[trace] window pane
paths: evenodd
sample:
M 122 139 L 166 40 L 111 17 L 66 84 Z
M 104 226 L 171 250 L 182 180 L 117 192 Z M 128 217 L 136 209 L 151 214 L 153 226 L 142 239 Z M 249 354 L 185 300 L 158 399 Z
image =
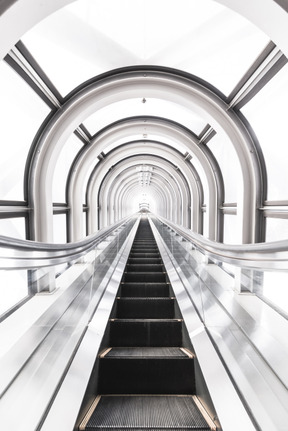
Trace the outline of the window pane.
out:
M 242 175 L 240 166 L 236 152 L 234 148 L 230 142 L 228 138 L 223 135 L 216 134 L 211 141 L 209 141 L 208 145 L 216 158 L 221 170 L 224 182 L 225 190 L 225 202 L 230 203 L 237 202 L 237 191 L 239 183 L 241 184 L 242 180 Z
M 203 214 L 203 236 L 207 238 L 208 238 L 208 234 L 209 230 L 208 225 L 208 216 L 206 211 L 204 211 Z
M 263 295 L 277 307 L 281 309 L 286 313 L 288 313 L 288 292 L 287 288 L 288 282 L 288 276 L 287 272 L 264 272 L 263 283 Z
M 241 233 L 241 229 L 239 229 L 239 220 L 236 215 L 226 214 L 224 216 L 224 238 L 223 242 L 227 244 L 241 244 L 242 242 Z
M 266 221 L 266 241 L 268 242 L 281 240 L 288 239 L 288 219 L 271 218 L 267 218 Z
M 256 134 L 262 148 L 264 154 L 268 176 L 268 200 L 288 200 L 287 185 L 288 181 L 287 158 L 288 154 L 287 135 L 287 105 L 288 83 L 288 66 L 286 65 L 281 70 L 247 105 L 242 108 L 243 113 L 245 114 Z
M 67 237 L 66 218 L 66 214 L 54 214 L 53 217 L 53 231 L 54 243 L 66 243 L 67 241 Z
M 19 217 L 15 218 L 5 219 L 0 219 L 0 235 L 2 235 L 20 239 L 26 239 L 26 234 L 25 219 L 24 217 L 18 218 Z
M 87 213 L 85 212 L 83 212 L 83 231 L 85 236 L 86 236 L 86 232 L 87 220 Z
M 7 200 L 23 200 L 23 182 L 25 165 L 28 152 L 35 135 L 41 124 L 50 110 L 45 104 L 36 94 L 3 60 L 0 64 L 0 148 L 1 152 L 0 171 L 0 199 Z
M 84 144 L 73 134 L 69 138 L 62 149 L 56 163 L 53 180 L 53 202 L 56 203 L 66 202 L 66 198 L 65 193 L 68 174 L 73 161 L 79 151 Z
M 116 102 L 104 108 L 100 109 L 84 121 L 84 124 L 92 135 L 104 127 L 118 120 L 123 117 L 123 112 L 125 112 L 125 117 L 148 115 L 151 116 L 160 116 L 177 122 L 188 128 L 197 135 L 199 135 L 207 124 L 201 117 L 187 109 L 169 101 L 151 98 L 147 98 L 145 103 L 143 103 L 141 98 L 136 99 L 131 99 L 120 102 Z
M 7 311 L 28 295 L 27 272 L 26 270 L 11 270 L 7 271 L 1 270 L 0 273 L 0 315 Z
M 195 157 L 193 157 L 190 162 L 193 165 L 197 172 L 200 178 L 203 188 L 203 196 L 204 194 L 203 200 L 203 204 L 207 204 L 209 201 L 209 190 L 207 178 L 204 170 L 201 164 L 197 158 Z
M 177 68 L 201 77 L 219 88 L 224 93 L 228 95 L 269 41 L 266 35 L 238 14 L 213 1 L 205 0 L 179 0 L 176 5 L 175 0 L 124 0 L 120 1 L 110 0 L 100 2 L 93 0 L 82 0 L 73 3 L 49 17 L 36 26 L 22 39 L 64 96 L 75 87 L 84 81 L 103 72 L 128 65 L 151 64 Z

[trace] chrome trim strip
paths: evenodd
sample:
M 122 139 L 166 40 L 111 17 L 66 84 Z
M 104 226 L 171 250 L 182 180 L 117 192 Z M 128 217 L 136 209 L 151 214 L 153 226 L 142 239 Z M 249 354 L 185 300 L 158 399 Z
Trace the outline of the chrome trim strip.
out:
M 203 236 L 183 227 L 181 227 L 161 217 L 157 216 L 158 220 L 173 230 L 177 234 L 181 236 L 206 256 L 210 258 L 245 268 L 266 270 L 264 269 L 283 270 L 288 270 L 288 240 L 277 241 L 273 242 L 265 243 L 230 245 L 212 241 L 203 237 Z
M 197 396 L 192 396 L 192 397 L 194 401 L 201 413 L 203 415 L 211 430 L 212 431 L 217 431 L 217 428 L 210 416 L 200 401 Z
M 85 429 L 89 421 L 89 420 L 97 406 L 101 398 L 101 395 L 98 395 L 93 402 L 86 414 L 84 418 L 79 427 L 79 431 L 85 431 Z
M 0 236 L 0 269 L 24 269 L 46 267 L 66 263 L 70 263 L 87 253 L 114 233 L 115 230 L 124 226 L 133 217 L 128 217 L 108 227 L 103 229 L 95 234 L 89 235 L 84 239 L 76 242 L 64 244 L 54 244 L 30 241 L 23 240 L 2 236 Z

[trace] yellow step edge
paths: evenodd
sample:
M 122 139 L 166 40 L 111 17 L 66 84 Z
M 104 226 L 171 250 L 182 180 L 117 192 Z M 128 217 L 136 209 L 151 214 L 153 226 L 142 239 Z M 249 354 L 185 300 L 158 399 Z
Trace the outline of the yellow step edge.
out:
M 85 429 L 92 415 L 100 400 L 101 396 L 99 394 L 94 400 L 87 412 L 79 427 L 79 431 L 85 431 Z

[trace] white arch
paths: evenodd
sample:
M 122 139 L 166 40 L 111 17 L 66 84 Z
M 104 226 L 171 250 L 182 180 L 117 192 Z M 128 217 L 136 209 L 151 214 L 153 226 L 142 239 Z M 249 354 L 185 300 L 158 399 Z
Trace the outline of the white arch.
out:
M 97 203 L 93 196 L 96 196 L 101 185 L 102 180 L 110 166 L 115 165 L 122 160 L 137 155 L 142 162 L 143 145 L 141 148 L 139 145 L 132 142 L 120 148 L 114 150 L 113 155 L 103 160 L 97 167 L 97 172 L 92 175 L 88 190 L 87 191 L 87 203 L 89 207 L 89 220 L 88 225 L 91 226 L 91 232 L 96 231 L 98 226 L 97 215 Z M 168 160 L 177 166 L 181 166 L 182 173 L 186 179 L 187 183 L 190 187 L 189 194 L 193 199 L 193 208 L 195 205 L 195 218 L 194 222 L 196 227 L 200 224 L 199 219 L 199 206 L 202 202 L 199 196 L 199 190 L 194 177 L 188 165 L 181 156 L 169 147 L 162 144 L 155 144 L 147 142 L 145 146 L 149 156 L 145 155 L 145 161 L 148 163 L 154 156 L 166 159 Z M 74 212 L 71 210 L 71 217 L 77 212 L 77 223 L 72 218 L 71 223 L 72 227 L 79 229 L 76 233 L 74 230 L 74 235 L 81 235 L 81 218 L 78 205 L 74 202 L 71 202 L 71 209 L 74 208 Z M 183 205 L 188 206 L 187 196 L 183 195 Z M 164 157 L 163 156 L 163 146 L 165 150 Z M 158 163 L 153 160 L 153 164 Z
M 51 241 L 53 237 L 52 220 L 52 183 L 55 161 L 67 138 L 86 117 L 100 107 L 118 100 L 142 96 L 159 98 L 172 100 L 191 109 L 200 111 L 210 124 L 219 132 L 227 133 L 237 152 L 242 170 L 243 190 L 238 200 L 238 211 L 242 222 L 243 242 L 255 242 L 255 232 L 256 206 L 259 190 L 262 190 L 259 161 L 253 140 L 234 111 L 227 111 L 227 105 L 216 95 L 196 82 L 192 82 L 175 75 L 154 71 L 148 74 L 137 71 L 129 74 L 117 75 L 106 82 L 94 83 L 85 88 L 71 99 L 67 103 L 55 116 L 41 136 L 30 174 L 29 188 L 32 194 L 30 204 L 34 210 L 35 239 L 46 241 Z M 205 156 L 199 149 L 193 139 L 178 131 L 178 135 L 188 148 L 192 146 L 194 152 L 200 160 L 209 163 Z M 215 209 L 218 196 L 213 176 L 213 169 L 211 165 L 207 171 L 211 170 L 209 203 L 210 207 Z M 214 227 L 212 219 L 209 220 L 210 231 L 209 238 L 216 239 L 217 225 L 217 211 L 215 211 Z M 82 167 L 79 163 L 80 172 L 73 176 L 77 178 L 77 184 L 82 186 L 84 180 L 81 176 Z M 76 197 L 83 192 L 75 187 Z M 96 157 L 103 150 L 99 144 Z M 211 193 L 213 187 L 216 194 Z M 107 143 L 110 137 L 106 135 Z M 159 130 L 154 132 L 159 135 Z M 80 199 L 77 204 L 81 205 Z
M 52 0 L 43 3 L 41 0 L 19 0 L 10 4 L 10 7 L 2 5 L 0 20 L 0 51 L 2 58 L 21 36 L 24 33 L 36 23 L 54 11 L 72 2 L 71 0 Z M 239 0 L 219 0 L 217 1 L 240 13 L 253 22 L 267 33 L 271 38 L 281 49 L 288 57 L 288 16 L 285 10 L 272 0 L 255 0 L 253 3 L 243 2 Z M 45 188 L 43 181 L 49 183 L 49 179 L 53 174 L 53 170 L 49 170 L 48 164 L 52 161 L 48 153 L 43 156 L 48 156 L 47 163 L 43 165 L 43 180 L 40 187 L 42 195 L 47 195 L 49 203 L 49 208 L 42 208 L 41 204 L 38 206 L 39 193 L 34 193 L 31 202 L 34 208 L 36 238 L 37 236 L 41 240 L 52 239 L 51 223 L 52 201 L 50 198 L 50 183 Z M 253 241 L 254 234 L 255 214 L 248 210 L 248 205 L 256 207 L 257 200 L 255 197 L 257 190 L 253 176 L 247 179 L 247 183 L 251 182 L 252 186 L 250 203 L 239 209 L 243 215 L 243 220 L 252 220 L 243 236 L 243 242 Z M 246 164 L 249 165 L 248 158 L 248 154 L 246 154 Z M 33 14 L 27 13 L 33 7 Z M 204 106 L 200 102 L 201 109 Z M 252 166 L 254 162 L 250 160 Z M 36 183 L 39 179 L 40 178 L 36 178 Z M 220 119 L 215 117 L 216 121 Z M 232 138 L 233 133 L 229 136 Z M 42 217 L 42 221 L 38 220 Z
M 102 186 L 99 195 L 99 201 L 104 204 L 104 212 L 106 206 L 110 208 L 110 211 L 107 211 L 107 214 L 103 214 L 101 218 L 103 220 L 101 225 L 105 227 L 105 221 L 106 219 L 106 225 L 113 223 L 119 219 L 120 209 L 117 203 L 118 201 L 119 193 L 128 186 L 131 181 L 135 183 L 139 184 L 139 173 L 127 169 L 125 174 L 122 173 L 112 179 L 110 179 L 109 184 L 105 185 L 105 191 Z M 149 187 L 142 188 L 141 192 L 149 192 L 156 185 L 154 181 L 150 183 Z M 165 212 L 167 215 L 168 208 L 171 208 L 171 205 L 166 198 L 165 205 Z M 166 190 L 166 194 L 171 197 L 170 189 L 167 189 L 166 183 L 162 185 L 163 189 Z M 173 188 L 174 193 L 173 194 L 174 199 L 171 200 L 171 202 L 175 201 L 178 197 Z M 153 176 L 155 177 L 156 173 L 154 171 Z M 158 181 L 162 183 L 162 180 Z M 170 217 L 172 215 L 169 213 Z M 104 203 L 107 202 L 107 205 Z
M 98 201 L 104 204 L 104 212 L 107 205 L 111 209 L 103 218 L 102 225 L 109 224 L 116 222 L 119 218 L 120 210 L 116 204 L 119 191 L 128 186 L 128 181 L 134 179 L 138 184 L 139 180 L 139 172 L 137 172 L 135 168 L 144 164 L 140 161 L 133 160 L 131 166 L 127 168 L 124 163 L 120 163 L 118 166 L 108 173 L 100 188 Z M 170 199 L 166 199 L 165 211 L 164 211 L 163 216 L 172 220 L 177 223 L 182 224 L 182 219 L 176 216 L 180 213 L 176 211 L 180 206 L 179 198 L 181 199 L 183 190 L 180 189 L 176 181 L 173 177 L 170 177 L 171 181 L 169 179 L 169 173 L 154 165 L 153 162 L 149 164 L 145 163 L 145 166 L 153 167 L 153 171 L 151 174 L 151 182 L 149 186 L 142 189 L 148 192 L 159 183 L 162 189 L 165 190 Z
M 154 188 L 158 189 L 161 191 L 165 191 L 164 195 L 165 197 L 165 205 L 157 205 L 159 211 L 163 216 L 176 221 L 173 211 L 172 212 L 173 206 L 173 202 L 177 202 L 179 196 L 175 192 L 175 188 L 169 187 L 165 181 L 164 177 L 159 174 L 154 173 L 153 176 L 158 177 L 156 183 L 154 179 L 147 189 L 139 190 L 142 192 L 146 191 L 151 194 L 151 190 Z M 116 217 L 121 211 L 121 207 L 119 204 L 119 197 L 120 187 L 115 189 L 114 193 L 111 193 L 111 198 L 114 197 L 114 201 L 117 212 L 115 213 Z M 124 183 L 122 188 L 123 190 L 126 186 Z M 114 218 L 115 222 L 119 216 Z
M 134 197 L 135 199 L 135 195 L 142 191 L 140 186 L 139 186 L 137 181 L 133 180 L 130 180 L 129 184 L 121 189 L 118 194 L 117 199 L 117 205 L 121 210 L 121 216 L 129 215 L 129 211 L 128 207 L 123 203 L 127 202 L 131 202 Z M 161 188 L 159 184 L 154 184 L 150 191 L 150 195 L 153 197 L 156 193 L 158 203 L 160 200 L 160 205 L 157 206 L 157 208 L 164 217 L 165 209 L 168 204 L 169 197 L 167 193 Z
M 149 155 L 150 156 L 133 156 L 123 160 L 114 165 L 112 170 L 108 168 L 108 169 L 98 191 L 99 197 L 97 202 L 107 199 L 107 193 L 111 199 L 113 195 L 113 190 L 111 190 L 111 185 L 119 175 L 131 168 L 135 169 L 135 167 L 143 164 L 151 166 L 153 165 L 154 169 L 160 170 L 162 175 L 174 190 L 175 195 L 181 197 L 186 194 L 185 200 L 195 207 L 195 218 L 192 222 L 193 230 L 201 234 L 201 229 L 202 225 L 199 221 L 199 213 L 201 210 L 202 203 L 201 184 L 199 184 L 197 190 L 195 187 L 196 183 L 192 182 L 191 184 L 191 188 L 193 195 L 191 196 L 188 184 L 184 182 L 184 178 L 181 173 L 175 170 L 172 163 L 164 159 Z M 173 220 L 179 220 L 183 225 L 186 220 L 182 213 L 181 216 L 176 205 L 171 204 L 173 210 L 170 215 Z M 89 209 L 91 206 L 89 199 L 95 199 L 94 195 L 89 190 L 93 185 L 93 181 L 89 181 L 88 191 L 87 195 L 88 197 L 87 204 Z M 97 172 L 99 168 L 98 164 L 94 170 L 93 176 L 95 178 L 99 176 Z M 106 196 L 104 195 L 103 190 L 104 186 L 106 190 Z M 190 219 L 187 224 L 190 225 Z M 153 176 L 155 178 L 155 170 Z M 176 199 L 172 201 L 176 203 Z M 90 215 L 93 219 L 93 214 Z M 200 192 L 198 189 L 200 186 Z

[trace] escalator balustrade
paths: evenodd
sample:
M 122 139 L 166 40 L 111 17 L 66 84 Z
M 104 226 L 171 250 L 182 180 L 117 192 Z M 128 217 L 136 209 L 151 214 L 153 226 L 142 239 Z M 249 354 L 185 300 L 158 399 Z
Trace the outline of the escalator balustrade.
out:
M 183 335 L 184 323 L 175 299 L 155 240 L 148 219 L 142 219 L 139 225 L 107 329 L 107 338 L 110 346 L 102 350 L 98 359 L 97 396 L 81 424 L 78 430 L 120 430 L 207 430 L 216 429 L 208 425 L 200 410 L 201 406 L 195 394 L 195 381 L 194 356 L 189 346 L 185 345 Z

